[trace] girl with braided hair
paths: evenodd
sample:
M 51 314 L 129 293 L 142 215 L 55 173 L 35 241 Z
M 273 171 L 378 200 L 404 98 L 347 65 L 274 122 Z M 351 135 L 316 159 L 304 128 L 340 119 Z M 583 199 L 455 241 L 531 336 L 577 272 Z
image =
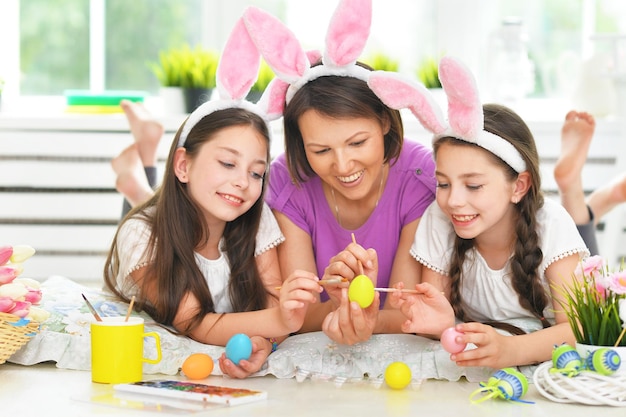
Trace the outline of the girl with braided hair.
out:
M 432 322 L 435 309 L 440 313 L 438 321 L 445 323 L 456 317 L 457 342 L 471 344 L 475 347 L 450 356 L 460 366 L 485 366 L 495 368 L 533 364 L 550 359 L 554 345 L 575 342 L 572 330 L 559 302 L 563 286 L 572 284 L 573 273 L 580 260 L 590 254 L 572 218 L 561 205 L 542 197 L 538 154 L 532 134 L 523 120 L 509 108 L 496 104 L 481 105 L 471 73 L 458 61 L 446 56 L 440 63 L 440 77 L 448 99 L 448 119 L 444 118 L 422 90 L 415 89 L 408 107 L 434 135 L 433 140 L 437 186 L 436 201 L 423 213 L 410 253 L 422 265 L 420 290 L 422 294 L 408 296 L 397 291 L 390 297 L 393 305 L 400 308 L 407 318 L 402 331 L 421 334 L 427 320 Z M 424 287 L 434 287 L 447 297 L 452 308 L 445 309 L 438 297 L 425 297 Z M 381 88 L 412 89 L 400 80 L 380 80 Z M 403 101 L 397 96 L 389 105 L 400 108 Z

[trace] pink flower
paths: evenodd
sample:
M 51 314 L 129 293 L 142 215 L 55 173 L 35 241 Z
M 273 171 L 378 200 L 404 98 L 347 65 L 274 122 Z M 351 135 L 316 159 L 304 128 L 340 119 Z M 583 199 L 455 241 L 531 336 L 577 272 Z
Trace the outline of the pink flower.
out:
M 585 277 L 590 278 L 596 278 L 600 277 L 605 269 L 605 263 L 603 258 L 598 255 L 594 255 L 596 256 L 591 256 L 585 259 L 582 263 L 578 265 L 575 271 L 576 276 L 580 277 L 584 274 Z
M 9 260 L 13 253 L 13 248 L 9 246 L 2 246 L 4 247 L 0 247 L 0 265 L 2 265 L 6 264 L 8 260 Z
M 37 304 L 41 301 L 42 297 L 42 291 L 40 290 L 32 289 L 28 289 L 28 291 L 26 295 L 25 296 L 25 301 L 27 301 L 31 303 L 32 304 Z
M 21 272 L 19 268 L 15 266 L 9 265 L 2 265 L 0 268 L 0 285 L 5 284 L 11 283 L 19 274 Z
M 13 281 L 13 283 L 18 284 L 22 284 L 26 288 L 27 292 L 24 296 L 26 301 L 30 302 L 33 304 L 38 304 L 42 297 L 42 291 L 40 290 L 40 286 L 39 282 L 33 279 L 27 278 L 18 278 Z
M 0 297 L 0 312 L 7 313 L 12 310 L 15 306 L 15 303 L 13 299 L 9 297 Z
M 616 294 L 626 294 L 626 271 L 619 271 L 611 274 L 608 278 L 609 285 L 609 289 Z
M 26 317 L 29 313 L 31 303 L 24 301 L 16 301 L 13 309 L 8 312 L 11 314 L 13 314 L 23 318 L 24 317 Z

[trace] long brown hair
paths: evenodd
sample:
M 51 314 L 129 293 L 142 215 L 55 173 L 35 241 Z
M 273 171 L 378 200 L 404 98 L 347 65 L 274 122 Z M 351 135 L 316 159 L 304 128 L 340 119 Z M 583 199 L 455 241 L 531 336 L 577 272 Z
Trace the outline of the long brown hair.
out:
M 338 119 L 359 118 L 375 119 L 383 126 L 389 123 L 390 129 L 384 136 L 384 163 L 391 162 L 400 154 L 404 138 L 403 125 L 399 111 L 389 108 L 374 94 L 365 81 L 350 76 L 322 76 L 303 85 L 297 92 L 284 110 L 283 117 L 286 161 L 292 180 L 297 184 L 304 182 L 310 177 L 315 175 L 307 159 L 302 136 L 298 122 L 300 117 L 308 110 L 313 110 L 326 116 Z M 367 65 L 359 63 L 362 67 L 371 70 Z
M 121 222 L 120 227 L 131 218 L 137 218 L 146 222 L 151 232 L 148 246 L 144 256 L 151 261 L 148 266 L 142 282 L 138 283 L 138 296 L 136 302 L 138 309 L 143 309 L 157 322 L 171 326 L 182 299 L 189 291 L 199 302 L 198 311 L 182 330 L 181 334 L 189 334 L 201 321 L 206 314 L 215 312 L 213 300 L 206 280 L 195 261 L 194 250 L 207 242 L 210 232 L 200 209 L 190 196 L 187 185 L 179 181 L 174 172 L 173 161 L 183 123 L 176 135 L 170 149 L 162 185 L 151 199 L 142 205 L 133 209 Z M 247 212 L 234 220 L 227 223 L 223 235 L 224 248 L 230 266 L 229 293 L 235 311 L 251 311 L 265 308 L 267 303 L 267 292 L 260 277 L 255 260 L 255 237 L 259 228 L 267 179 L 267 174 L 263 182 L 261 196 Z M 237 125 L 251 126 L 264 137 L 267 145 L 267 160 L 270 160 L 269 132 L 266 123 L 257 115 L 241 108 L 229 108 L 211 113 L 199 121 L 190 131 L 184 145 L 188 157 L 195 158 L 203 145 L 213 139 L 220 130 Z M 128 296 L 117 287 L 116 278 L 119 272 L 119 249 L 116 232 L 104 269 L 105 285 L 121 299 L 128 301 Z M 147 293 L 154 294 L 154 299 L 147 300 Z
M 517 237 L 513 256 L 511 260 L 512 280 L 513 286 L 518 295 L 520 304 L 538 318 L 546 328 L 549 324 L 542 313 L 548 304 L 549 299 L 541 282 L 538 268 L 544 256 L 539 245 L 539 237 L 537 231 L 537 212 L 543 206 L 544 200 L 541 190 L 539 159 L 534 139 L 530 130 L 524 121 L 514 112 L 505 106 L 494 104 L 483 105 L 484 116 L 484 129 L 510 142 L 524 159 L 531 179 L 530 189 L 516 206 L 518 219 L 515 232 Z M 474 246 L 474 240 L 456 237 L 454 248 L 449 274 L 451 281 L 451 303 L 459 320 L 471 321 L 463 309 L 461 289 L 463 283 L 462 268 L 467 251 Z M 519 174 L 501 159 L 490 152 L 485 151 L 497 165 L 501 166 L 510 181 L 514 181 Z M 442 138 L 434 144 L 434 155 L 442 143 L 450 143 L 456 146 L 480 147 L 474 144 L 454 138 Z

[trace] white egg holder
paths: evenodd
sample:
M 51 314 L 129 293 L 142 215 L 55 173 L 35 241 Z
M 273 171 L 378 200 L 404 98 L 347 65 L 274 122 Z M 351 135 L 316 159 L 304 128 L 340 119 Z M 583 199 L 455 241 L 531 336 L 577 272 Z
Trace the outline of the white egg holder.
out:
M 364 385 L 379 389 L 385 385 L 385 380 L 383 375 L 380 375 L 373 377 L 366 375 L 362 377 L 349 377 L 338 375 L 333 375 L 305 370 L 306 369 L 297 368 L 295 378 L 298 383 L 302 383 L 308 380 L 315 383 L 332 383 L 336 388 L 340 388 L 346 385 L 350 386 L 359 385 Z M 418 390 L 423 382 L 423 380 L 412 379 L 406 389 Z
M 605 405 L 622 407 L 626 406 L 626 375 L 615 375 L 607 376 L 591 371 L 581 371 L 578 375 L 570 377 L 558 372 L 552 371 L 553 367 L 551 360 L 541 364 L 535 371 L 533 375 L 534 384 L 541 395 L 552 401 L 562 403 L 579 403 L 589 405 Z

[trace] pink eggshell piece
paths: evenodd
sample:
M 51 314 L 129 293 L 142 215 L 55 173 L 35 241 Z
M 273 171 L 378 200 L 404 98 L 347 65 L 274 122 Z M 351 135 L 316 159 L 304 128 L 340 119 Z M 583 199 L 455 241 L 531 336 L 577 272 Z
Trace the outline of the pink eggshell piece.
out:
M 441 335 L 440 340 L 443 347 L 447 352 L 452 353 L 459 353 L 463 351 L 466 347 L 466 343 L 460 343 L 456 341 L 457 336 L 463 335 L 463 333 L 458 331 L 453 327 L 452 327 L 445 330 Z

